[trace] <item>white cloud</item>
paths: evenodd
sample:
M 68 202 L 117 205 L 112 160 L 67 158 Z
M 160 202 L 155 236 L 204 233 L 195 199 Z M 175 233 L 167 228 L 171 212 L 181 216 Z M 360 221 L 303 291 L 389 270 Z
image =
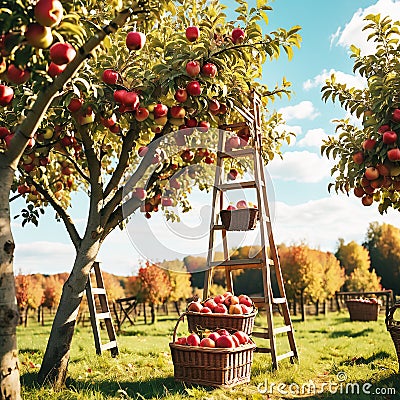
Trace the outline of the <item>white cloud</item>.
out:
M 298 141 L 298 145 L 301 147 L 317 147 L 319 148 L 322 144 L 322 140 L 326 139 L 329 137 L 328 136 L 322 128 L 315 128 L 317 129 L 312 129 L 308 131 L 304 137 L 300 140 Z
M 316 118 L 319 114 L 317 110 L 314 107 L 313 103 L 310 101 L 303 101 L 298 104 L 294 106 L 289 106 L 279 109 L 278 112 L 282 114 L 283 118 L 287 121 L 293 119 L 308 119 L 312 120 Z
M 307 91 L 313 88 L 320 88 L 325 85 L 327 79 L 330 79 L 332 74 L 334 74 L 336 78 L 336 81 L 345 84 L 349 87 L 354 87 L 358 89 L 362 89 L 366 87 L 366 80 L 358 75 L 353 75 L 332 69 L 328 71 L 324 69 L 321 74 L 318 75 L 311 79 L 309 79 L 303 83 L 303 89 Z
M 268 165 L 268 170 L 273 179 L 281 179 L 287 181 L 294 181 L 308 183 L 313 183 L 322 181 L 325 178 L 330 176 L 330 171 L 332 162 L 324 158 L 319 157 L 318 154 L 307 151 L 293 151 L 283 153 L 283 160 L 276 158 Z
M 359 9 L 353 16 L 349 23 L 343 28 L 339 27 L 339 30 L 331 37 L 334 42 L 337 39 L 336 45 L 347 47 L 354 45 L 362 50 L 363 54 L 371 54 L 375 52 L 375 44 L 371 41 L 367 41 L 367 37 L 372 31 L 362 31 L 362 30 L 366 23 L 364 20 L 365 16 L 372 14 L 381 14 L 381 17 L 388 16 L 395 21 L 400 19 L 400 2 L 397 0 L 379 0 L 375 4 L 363 9 Z

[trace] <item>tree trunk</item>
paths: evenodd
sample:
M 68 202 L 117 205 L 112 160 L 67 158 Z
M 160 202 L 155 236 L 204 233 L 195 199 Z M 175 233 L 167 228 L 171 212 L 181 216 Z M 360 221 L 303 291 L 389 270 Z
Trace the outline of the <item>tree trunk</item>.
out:
M 180 314 L 180 301 L 176 301 L 174 302 L 176 313 L 177 311 L 178 317 Z
M 304 300 L 304 289 L 302 289 L 300 294 L 300 298 L 301 314 L 301 321 L 303 321 L 303 323 L 306 319 L 306 316 Z
M 144 300 L 143 305 L 143 309 L 144 321 L 145 325 L 147 324 L 147 320 L 146 309 L 146 304 Z
M 318 316 L 319 316 L 319 300 L 316 300 L 315 305 L 315 315 Z
M 11 231 L 9 201 L 9 196 L 10 190 L 13 180 L 14 172 L 12 168 L 3 165 L 3 159 L 0 154 L 0 400 L 20 400 L 20 379 L 16 333 L 16 328 L 19 321 L 19 314 L 15 294 L 15 285 L 13 269 L 13 258 L 15 246 Z
M 293 315 L 296 316 L 297 316 L 297 299 L 295 294 L 293 297 Z
M 38 374 L 38 382 L 41 384 L 48 382 L 52 384 L 55 389 L 60 389 L 65 383 L 70 353 L 70 348 L 81 301 L 84 294 L 87 281 L 91 268 L 100 248 L 99 241 L 95 242 L 83 239 L 80 249 L 77 254 L 72 271 L 68 279 L 64 284 L 60 302 L 53 323 L 52 328 L 46 350 L 40 370 Z
M 150 303 L 151 317 L 151 324 L 154 324 L 156 321 L 156 308 L 154 304 L 155 303 Z

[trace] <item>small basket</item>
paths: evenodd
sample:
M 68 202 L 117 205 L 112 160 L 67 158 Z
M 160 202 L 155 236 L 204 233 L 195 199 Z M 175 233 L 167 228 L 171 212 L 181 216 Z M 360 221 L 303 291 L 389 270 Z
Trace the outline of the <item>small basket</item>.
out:
M 183 345 L 176 344 L 176 333 L 178 325 L 183 319 L 184 313 L 178 320 L 173 333 L 173 341 L 169 344 L 174 366 L 174 377 L 176 381 L 182 381 L 186 383 L 218 387 L 232 387 L 240 384 L 249 382 L 251 374 L 251 367 L 253 359 L 253 353 L 256 347 L 254 342 L 235 348 L 211 348 Z
M 400 302 L 397 302 L 394 306 L 390 308 L 386 316 L 385 322 L 387 329 L 389 332 L 391 336 L 392 340 L 394 344 L 398 359 L 399 367 L 399 373 L 400 371 L 400 321 L 397 321 L 393 319 L 394 312 L 395 312 L 397 308 L 400 308 Z
M 379 303 L 373 303 L 361 302 L 355 299 L 353 300 L 346 300 L 346 304 L 349 312 L 351 321 L 377 321 L 380 307 Z
M 230 314 L 208 313 L 193 312 L 189 311 L 185 313 L 188 323 L 188 330 L 191 332 L 199 332 L 205 329 L 215 330 L 218 329 L 222 329 L 242 331 L 251 336 L 253 330 L 255 318 L 257 311 L 254 307 L 254 311 L 249 314 Z
M 257 223 L 258 217 L 258 208 L 243 208 L 245 209 L 227 210 L 221 210 L 220 215 L 222 224 L 226 230 L 231 231 L 244 231 L 251 230 L 255 229 Z

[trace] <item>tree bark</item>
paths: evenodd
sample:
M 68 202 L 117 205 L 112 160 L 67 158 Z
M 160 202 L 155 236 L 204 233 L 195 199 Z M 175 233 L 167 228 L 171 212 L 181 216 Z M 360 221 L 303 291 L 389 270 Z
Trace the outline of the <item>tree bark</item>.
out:
M 94 241 L 87 238 L 82 241 L 81 248 L 78 250 L 72 271 L 68 279 L 64 285 L 59 305 L 54 319 L 50 336 L 38 376 L 38 382 L 41 384 L 47 382 L 53 385 L 56 390 L 64 386 L 67 372 L 70 353 L 70 349 L 79 309 L 85 290 L 86 285 L 93 263 L 97 256 L 100 246 L 99 241 Z
M 304 300 L 304 289 L 302 289 L 300 294 L 300 298 L 301 316 L 301 321 L 303 321 L 303 323 L 306 319 L 306 316 Z
M 0 153 L 0 400 L 20 400 L 20 379 L 16 333 L 16 328 L 19 321 L 19 313 L 16 298 L 13 268 L 13 258 L 15 246 L 11 231 L 9 200 L 10 189 L 13 181 L 14 170 L 4 162 L 4 158 Z
M 150 303 L 151 317 L 151 324 L 155 324 L 156 320 L 156 308 L 154 304 L 155 303 Z

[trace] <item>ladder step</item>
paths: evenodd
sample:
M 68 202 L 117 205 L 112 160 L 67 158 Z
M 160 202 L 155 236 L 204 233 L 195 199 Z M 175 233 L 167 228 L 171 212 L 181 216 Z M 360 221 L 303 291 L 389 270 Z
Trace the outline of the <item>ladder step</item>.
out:
M 273 298 L 272 303 L 275 304 L 282 304 L 286 303 L 286 298 L 282 297 L 284 298 Z
M 224 130 L 229 129 L 233 129 L 245 127 L 249 127 L 248 123 L 244 122 L 238 122 L 240 123 L 228 124 L 221 125 L 220 124 L 219 129 Z
M 257 347 L 256 346 L 255 352 L 262 353 L 271 353 L 271 348 Z
M 92 287 L 91 290 L 92 294 L 95 295 L 106 295 L 106 291 L 105 288 L 100 288 Z
M 255 304 L 264 305 L 268 304 L 265 297 L 251 297 L 251 298 Z M 286 298 L 273 298 L 272 300 L 272 304 L 285 304 L 286 302 Z
M 285 325 L 287 326 L 284 326 L 276 328 L 273 329 L 274 334 L 279 334 L 288 332 L 292 331 L 292 327 L 289 325 Z
M 252 335 L 254 337 L 266 339 L 269 339 L 269 333 L 267 332 L 254 332 L 253 330 Z
M 267 304 L 266 303 L 265 298 L 263 297 L 251 297 L 251 299 L 256 306 L 263 305 Z
M 114 341 L 111 341 L 107 343 L 101 345 L 101 348 L 103 351 L 112 349 L 113 348 L 117 348 L 117 343 L 114 339 Z
M 277 362 L 281 361 L 282 359 L 290 357 L 294 357 L 294 353 L 293 351 L 289 351 L 289 352 L 279 355 L 277 355 L 276 360 L 277 358 Z
M 250 148 L 246 149 L 243 149 L 232 151 L 218 152 L 217 156 L 221 158 L 233 158 L 238 157 L 255 156 L 255 152 L 256 152 L 254 148 Z
M 233 190 L 251 188 L 255 188 L 258 186 L 257 185 L 255 181 L 244 181 L 242 182 L 228 183 L 222 184 L 217 186 L 217 189 L 224 191 L 229 190 Z
M 104 312 L 102 313 L 97 313 L 96 315 L 96 319 L 111 319 L 111 313 L 109 312 Z
M 235 266 L 254 265 L 254 264 L 261 265 L 262 265 L 264 260 L 256 258 L 251 258 L 253 259 L 238 259 L 232 260 L 218 261 L 214 261 L 210 263 L 210 267 L 216 267 Z
M 213 225 L 211 229 L 216 230 L 225 230 L 226 228 L 225 229 L 224 225 L 215 224 L 217 225 Z

